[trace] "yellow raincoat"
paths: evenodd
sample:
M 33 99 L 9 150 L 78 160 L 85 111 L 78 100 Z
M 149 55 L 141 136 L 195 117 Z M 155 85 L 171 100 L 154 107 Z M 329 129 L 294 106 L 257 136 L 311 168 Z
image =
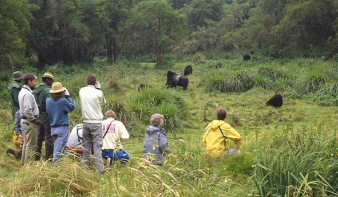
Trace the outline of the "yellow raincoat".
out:
M 226 123 L 222 120 L 214 120 L 206 126 L 206 131 L 203 137 L 203 142 L 207 152 L 213 157 L 218 157 L 227 153 L 225 151 L 229 149 L 229 145 L 228 141 L 231 140 L 235 143 L 235 147 L 232 147 L 236 150 L 238 150 L 241 146 L 241 139 L 240 134 L 227 123 Z M 222 134 L 221 129 L 223 131 L 224 137 Z

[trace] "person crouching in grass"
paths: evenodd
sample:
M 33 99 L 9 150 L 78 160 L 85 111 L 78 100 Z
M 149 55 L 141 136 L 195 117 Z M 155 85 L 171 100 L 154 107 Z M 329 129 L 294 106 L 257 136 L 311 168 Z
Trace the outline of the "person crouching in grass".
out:
M 241 147 L 241 138 L 239 133 L 230 125 L 224 121 L 227 115 L 226 110 L 221 107 L 217 109 L 217 119 L 210 122 L 206 128 L 206 131 L 203 136 L 203 142 L 207 152 L 210 156 L 216 158 L 224 155 L 229 156 L 233 154 L 239 154 L 240 152 L 239 148 Z M 234 147 L 230 148 L 229 139 L 235 143 Z
M 51 130 L 51 134 L 55 143 L 54 147 L 53 156 L 53 162 L 55 163 L 61 157 L 60 155 L 64 150 L 66 144 L 68 140 L 69 122 L 68 113 L 72 112 L 75 107 L 73 102 L 67 89 L 63 87 L 60 82 L 56 82 L 52 84 L 52 87 L 50 91 L 52 97 L 46 99 L 46 110 L 48 114 L 50 121 Z

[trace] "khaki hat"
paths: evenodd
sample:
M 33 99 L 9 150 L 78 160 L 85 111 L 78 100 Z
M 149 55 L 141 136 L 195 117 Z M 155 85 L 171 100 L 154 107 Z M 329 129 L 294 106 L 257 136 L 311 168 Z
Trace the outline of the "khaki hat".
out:
M 54 76 L 49 72 L 45 72 L 43 76 L 41 77 L 44 78 L 49 78 L 53 80 L 54 80 Z
M 17 71 L 13 73 L 13 80 L 21 80 L 23 75 L 20 71 Z
M 54 83 L 53 83 L 50 91 L 48 92 L 53 93 L 58 93 L 64 91 L 65 89 L 60 82 L 56 82 Z

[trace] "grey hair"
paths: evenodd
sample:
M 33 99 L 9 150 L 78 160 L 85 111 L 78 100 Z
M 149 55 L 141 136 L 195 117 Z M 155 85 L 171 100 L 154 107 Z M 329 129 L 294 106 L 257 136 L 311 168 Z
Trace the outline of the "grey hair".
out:
M 161 120 L 164 120 L 164 116 L 160 114 L 153 114 L 150 119 L 150 123 L 154 126 L 158 126 L 160 124 Z

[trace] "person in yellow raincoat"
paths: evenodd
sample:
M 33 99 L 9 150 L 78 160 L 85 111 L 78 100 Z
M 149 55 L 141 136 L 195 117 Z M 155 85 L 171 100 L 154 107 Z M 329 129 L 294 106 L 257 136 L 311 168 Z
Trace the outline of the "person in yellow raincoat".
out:
M 239 133 L 230 125 L 224 121 L 227 115 L 226 110 L 221 107 L 217 109 L 217 120 L 214 120 L 207 125 L 205 134 L 203 136 L 203 142 L 207 152 L 211 157 L 220 157 L 220 156 L 236 154 L 240 153 L 239 148 L 240 150 L 241 144 L 241 138 Z M 230 147 L 229 144 L 229 140 L 231 140 L 235 143 L 234 147 Z

